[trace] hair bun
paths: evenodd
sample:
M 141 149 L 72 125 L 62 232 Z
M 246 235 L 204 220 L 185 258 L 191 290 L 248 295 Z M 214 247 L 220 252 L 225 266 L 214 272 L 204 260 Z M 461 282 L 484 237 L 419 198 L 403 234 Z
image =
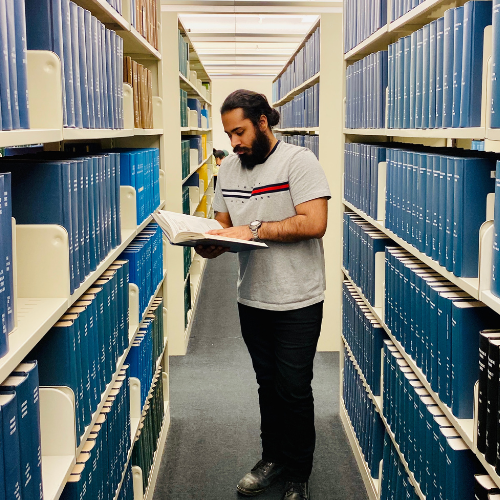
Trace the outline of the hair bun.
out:
M 268 122 L 271 127 L 275 126 L 279 123 L 280 117 L 280 116 L 279 112 L 275 109 L 273 108 L 268 119 Z

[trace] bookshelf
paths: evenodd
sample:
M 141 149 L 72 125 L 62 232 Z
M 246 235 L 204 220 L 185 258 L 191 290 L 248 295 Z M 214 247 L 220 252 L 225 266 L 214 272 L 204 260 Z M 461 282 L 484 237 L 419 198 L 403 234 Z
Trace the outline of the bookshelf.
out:
M 317 28 L 320 27 L 319 45 L 320 49 L 319 70 L 310 78 L 288 92 L 281 98 L 272 103 L 273 107 L 278 108 L 314 85 L 320 83 L 319 100 L 319 127 L 291 128 L 275 128 L 273 131 L 285 135 L 313 135 L 320 136 L 319 145 L 319 160 L 327 177 L 332 196 L 329 203 L 330 211 L 327 231 L 323 239 L 325 257 L 327 289 L 325 293 L 325 304 L 321 335 L 318 346 L 319 351 L 337 351 L 342 347 L 336 326 L 342 321 L 339 308 L 332 306 L 341 302 L 341 287 L 335 285 L 341 282 L 341 274 L 338 264 L 341 259 L 341 249 L 338 243 L 342 223 L 339 208 L 342 202 L 341 186 L 342 174 L 338 167 L 343 155 L 343 140 L 342 103 L 341 99 L 332 99 L 332 95 L 342 96 L 343 82 L 338 76 L 343 66 L 343 55 L 340 49 L 342 45 L 342 14 L 322 14 L 309 31 L 273 82 L 283 75 L 298 53 L 305 45 Z M 338 51 L 333 48 L 339 47 Z
M 182 199 L 183 184 L 205 165 L 211 166 L 213 160 L 212 151 L 213 138 L 211 124 L 212 117 L 211 94 L 201 83 L 211 85 L 211 81 L 202 64 L 180 20 L 177 12 L 162 12 L 162 42 L 164 47 L 169 47 L 173 56 L 162 60 L 163 71 L 164 141 L 165 147 L 169 154 L 169 160 L 166 165 L 166 173 L 168 178 L 165 210 L 183 213 Z M 167 280 L 167 287 L 169 346 L 169 355 L 184 355 L 186 352 L 199 294 L 197 288 L 191 285 L 191 308 L 187 315 L 189 323 L 185 323 L 184 287 L 186 283 L 184 272 L 184 256 L 182 247 L 167 246 L 167 258 L 169 273 Z M 208 110 L 209 120 L 209 129 L 201 129 L 197 127 L 181 127 L 180 89 L 186 91 L 189 98 L 195 98 Z M 192 135 L 206 136 L 206 158 L 200 162 L 191 160 L 189 174 L 183 178 L 182 169 L 181 137 L 187 137 Z M 179 31 L 188 46 L 189 59 L 188 72 L 189 78 L 180 71 L 180 58 Z M 205 266 L 202 258 L 198 267 L 192 253 L 192 264 L 188 274 L 191 282 L 200 280 Z M 192 207 L 190 213 L 201 216 L 203 212 L 198 212 L 198 203 Z M 208 182 L 203 189 L 208 190 L 211 177 L 210 170 L 208 174 Z M 211 207 L 207 204 L 207 216 L 211 214 Z
M 345 143 L 368 143 L 383 146 L 395 142 L 419 145 L 450 149 L 444 154 L 453 155 L 453 148 L 472 149 L 472 140 L 484 141 L 484 151 L 500 152 L 500 135 L 497 129 L 491 129 L 489 113 L 492 92 L 491 85 L 492 27 L 488 25 L 484 32 L 482 102 L 481 107 L 481 123 L 480 127 L 464 128 L 415 129 L 378 128 L 368 129 L 353 129 L 342 127 Z M 483 226 L 479 234 L 479 273 L 477 278 L 459 278 L 385 227 L 384 214 L 376 220 L 343 198 L 343 211 L 353 212 L 374 228 L 391 238 L 394 246 L 399 246 L 473 298 L 482 302 L 495 312 L 500 313 L 500 299 L 491 292 L 491 277 L 493 234 L 493 213 L 489 204 Z M 423 372 L 386 325 L 382 303 L 375 307 L 368 301 L 362 289 L 354 281 L 347 270 L 341 265 L 343 277 L 357 292 L 367 313 L 382 327 L 402 358 L 418 378 L 433 400 L 496 484 L 500 487 L 500 477 L 493 466 L 486 461 L 485 457 L 477 448 L 477 425 L 478 391 L 477 383 L 474 393 L 474 418 L 462 419 L 456 418 L 450 409 L 433 389 Z M 386 24 L 357 46 L 344 54 L 345 68 L 370 54 L 383 50 L 400 38 L 416 31 L 432 21 L 442 16 L 447 9 L 465 5 L 465 1 L 426 0 L 399 18 Z M 411 473 L 392 432 L 383 416 L 383 421 L 415 488 L 416 495 L 420 498 L 425 498 Z M 369 497 L 372 498 L 375 484 L 362 460 L 357 460 Z M 348 415 L 344 411 L 341 416 L 355 454 L 360 454 Z M 385 295 L 384 270 L 382 264 L 381 273 L 374 276 L 379 298 Z M 368 393 L 370 388 L 344 337 L 343 342 L 349 355 L 353 358 L 358 372 Z M 385 178 L 378 186 L 379 203 L 385 200 Z M 377 410 L 381 410 L 381 398 L 369 395 Z M 341 355 L 341 381 L 343 377 L 344 360 Z M 385 164 L 379 163 L 379 167 L 385 168 Z M 343 400 L 340 407 L 345 408 Z
M 67 144 L 90 143 L 109 149 L 124 147 L 141 148 L 160 148 L 160 205 L 156 208 L 164 208 L 166 201 L 166 175 L 167 155 L 163 133 L 163 71 L 161 51 L 161 22 L 157 24 L 159 49 L 154 48 L 130 23 L 130 2 L 124 2 L 124 15 L 118 14 L 106 0 L 74 0 L 77 5 L 88 10 L 109 29 L 113 29 L 124 41 L 124 53 L 151 70 L 153 83 L 153 129 L 134 129 L 133 90 L 127 83 L 123 86 L 124 129 L 76 129 L 63 127 L 61 63 L 54 53 L 46 51 L 28 51 L 27 62 L 31 128 L 27 130 L 0 131 L 0 147 L 22 146 L 42 144 L 46 151 L 62 151 Z M 16 315 L 16 326 L 9 336 L 9 351 L 0 360 L 0 383 L 4 381 L 18 365 L 77 300 L 94 284 L 135 238 L 152 220 L 150 215 L 142 223 L 137 222 L 136 190 L 129 186 L 120 186 L 121 243 L 108 254 L 78 288 L 70 295 L 67 266 L 69 250 L 67 232 L 57 225 L 26 226 L 13 223 L 13 261 L 15 284 L 14 304 Z M 147 310 L 140 314 L 137 285 L 129 284 L 129 344 L 117 362 L 113 376 L 101 396 L 101 400 L 81 439 L 80 445 L 76 446 L 74 393 L 59 387 L 40 387 L 40 397 L 43 487 L 45 500 L 56 500 L 60 497 L 78 456 L 123 367 L 132 342 L 136 338 Z M 147 498 L 152 498 L 159 466 L 170 422 L 167 316 L 166 307 L 163 311 L 164 327 L 164 347 L 157 364 L 163 366 L 164 400 L 164 419 L 155 457 L 155 471 L 149 478 Z M 163 246 L 163 278 L 150 300 L 148 309 L 155 297 L 166 297 L 167 261 Z M 161 3 L 156 1 L 157 18 L 160 22 Z M 122 482 L 114 496 L 117 498 Z

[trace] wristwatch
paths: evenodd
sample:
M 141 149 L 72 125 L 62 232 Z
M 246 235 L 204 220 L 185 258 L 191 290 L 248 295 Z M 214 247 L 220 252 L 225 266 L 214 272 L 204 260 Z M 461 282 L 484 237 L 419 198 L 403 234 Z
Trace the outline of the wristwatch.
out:
M 259 239 L 258 231 L 262 224 L 262 221 L 256 220 L 249 224 L 249 228 L 251 231 L 253 236 L 253 240 L 256 241 L 260 240 Z

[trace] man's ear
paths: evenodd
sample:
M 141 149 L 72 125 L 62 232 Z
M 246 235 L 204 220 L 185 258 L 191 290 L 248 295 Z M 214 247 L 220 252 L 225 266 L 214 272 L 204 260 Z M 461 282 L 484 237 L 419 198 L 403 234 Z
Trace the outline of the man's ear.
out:
M 265 132 L 267 130 L 268 126 L 268 121 L 266 115 L 261 115 L 260 119 L 259 120 L 259 128 L 261 132 Z

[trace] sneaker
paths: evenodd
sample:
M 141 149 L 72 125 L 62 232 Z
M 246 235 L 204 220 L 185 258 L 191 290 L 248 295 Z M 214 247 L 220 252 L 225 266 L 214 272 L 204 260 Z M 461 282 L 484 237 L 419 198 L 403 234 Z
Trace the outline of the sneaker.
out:
M 244 496 L 255 496 L 265 491 L 282 472 L 284 470 L 284 466 L 273 462 L 268 462 L 261 460 L 252 468 L 251 472 L 247 473 L 240 481 L 237 486 L 237 491 Z
M 287 482 L 285 487 L 285 491 L 282 500 L 310 500 L 310 493 L 309 489 L 308 482 L 302 482 L 304 483 L 296 482 Z

